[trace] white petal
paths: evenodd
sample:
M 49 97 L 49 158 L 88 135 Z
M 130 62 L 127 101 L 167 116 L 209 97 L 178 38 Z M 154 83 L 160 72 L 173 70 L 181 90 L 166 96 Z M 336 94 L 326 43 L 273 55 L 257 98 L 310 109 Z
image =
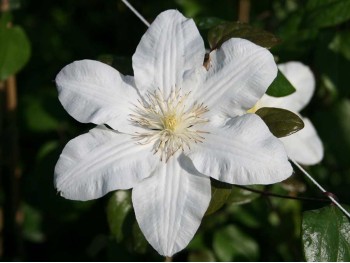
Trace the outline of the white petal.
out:
M 132 106 L 131 103 L 137 102 L 138 96 L 136 90 L 132 85 L 133 79 L 130 77 L 125 77 L 116 70 L 106 64 L 96 61 L 90 60 L 74 61 L 62 69 L 56 77 L 56 82 L 59 94 L 59 99 L 62 104 L 68 113 L 77 120 L 84 123 L 91 122 L 97 124 L 108 124 L 115 129 L 125 132 L 129 131 L 128 115 Z
M 147 32 L 145 33 L 140 42 L 133 57 L 133 66 L 136 84 L 141 93 L 147 90 L 153 90 L 158 88 L 167 96 L 170 90 L 176 86 L 180 87 L 183 79 L 183 75 L 187 70 L 201 66 L 203 63 L 205 52 L 203 41 L 192 19 L 185 18 L 182 14 L 175 10 L 169 10 L 160 14 L 151 25 Z
M 272 135 L 263 121 L 256 114 L 247 114 L 240 117 L 233 118 L 227 122 L 225 126 L 219 127 L 212 127 L 208 130 L 209 134 L 205 136 L 204 142 L 191 150 L 188 154 L 189 157 L 198 171 L 221 181 L 233 184 L 245 185 L 254 184 L 272 184 L 284 180 L 292 174 L 292 168 L 288 160 L 283 144 L 277 138 Z
M 277 67 L 274 61 L 272 54 L 266 49 L 256 45 L 249 41 L 242 39 L 230 39 L 223 44 L 220 49 L 214 51 L 210 53 L 211 64 L 204 86 L 196 91 L 197 98 L 212 110 L 218 111 L 231 116 L 239 115 L 254 106 L 257 101 L 261 98 L 269 86 L 277 75 Z
M 179 159 L 173 155 L 166 164 L 162 162 L 154 173 L 133 188 L 132 199 L 135 212 L 138 223 L 143 233 L 148 241 L 161 255 L 170 256 L 186 247 L 189 242 L 193 237 L 199 226 L 202 218 L 209 204 L 211 196 L 210 178 L 199 174 L 194 168 L 192 163 L 187 157 L 183 156 Z M 181 161 L 181 167 L 178 161 Z
M 285 146 L 288 156 L 292 159 L 301 164 L 308 165 L 313 165 L 319 163 L 323 158 L 324 151 L 322 142 L 319 137 L 314 127 L 309 119 L 303 117 L 303 120 L 305 125 L 303 129 L 289 136 L 282 138 L 281 139 Z
M 129 135 L 121 134 L 101 126 L 91 130 L 87 133 L 77 137 L 69 142 L 65 147 L 55 167 L 55 186 L 62 196 L 68 199 L 79 200 L 88 200 L 98 198 L 113 190 L 120 189 L 128 189 L 132 187 L 139 181 L 147 176 L 152 172 L 159 161 L 157 157 L 152 154 L 151 150 L 151 146 L 138 145 L 133 141 Z
M 262 99 L 258 103 L 258 108 L 265 107 L 274 107 L 286 109 L 294 112 L 298 112 L 304 108 L 310 101 L 315 89 L 315 80 L 312 72 L 309 67 L 299 62 L 289 62 L 287 63 L 278 65 L 279 68 L 286 77 L 293 85 L 297 89 L 294 93 L 288 96 L 282 97 L 275 97 L 269 96 L 265 94 Z

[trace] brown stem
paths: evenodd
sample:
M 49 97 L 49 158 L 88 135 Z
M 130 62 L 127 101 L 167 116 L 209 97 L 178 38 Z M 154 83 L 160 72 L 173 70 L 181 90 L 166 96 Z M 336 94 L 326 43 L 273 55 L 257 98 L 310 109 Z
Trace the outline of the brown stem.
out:
M 17 89 L 15 76 L 11 76 L 5 81 L 4 95 L 6 103 L 5 104 L 3 124 L 2 137 L 2 159 L 3 163 L 1 180 L 3 188 L 4 196 L 3 214 L 4 218 L 3 233 L 3 258 L 10 261 L 17 260 L 21 253 L 22 242 L 21 235 L 21 228 L 23 217 L 22 212 L 20 209 L 20 181 L 21 171 L 19 167 L 19 143 L 17 121 Z
M 249 23 L 250 17 L 250 4 L 251 6 L 250 0 L 240 0 L 239 3 L 239 9 L 238 20 L 245 23 Z
M 164 263 L 165 262 L 172 262 L 173 258 L 171 257 L 165 257 Z
M 10 10 L 10 7 L 9 0 L 3 0 L 1 1 L 0 10 L 2 12 L 6 12 Z
M 15 76 L 11 76 L 7 79 L 6 84 L 6 92 L 7 96 L 6 101 L 7 101 L 6 106 L 6 110 L 9 112 L 15 111 L 17 107 L 17 94 L 16 81 Z

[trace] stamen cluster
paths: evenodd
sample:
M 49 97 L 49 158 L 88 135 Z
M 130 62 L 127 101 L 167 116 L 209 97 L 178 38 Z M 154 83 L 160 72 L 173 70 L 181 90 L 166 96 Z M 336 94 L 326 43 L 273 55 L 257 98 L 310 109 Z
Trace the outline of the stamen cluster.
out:
M 160 159 L 166 161 L 179 150 L 185 151 L 186 148 L 190 150 L 190 144 L 193 143 L 203 142 L 204 137 L 200 135 L 207 132 L 199 130 L 195 126 L 208 122 L 202 115 L 208 112 L 208 108 L 201 103 L 194 102 L 189 105 L 184 104 L 190 95 L 190 92 L 183 95 L 181 89 L 173 89 L 167 99 L 159 89 L 153 92 L 148 93 L 143 101 L 139 101 L 139 105 L 135 105 L 134 114 L 130 115 L 130 121 L 135 125 L 144 128 L 146 132 L 139 132 L 135 134 L 134 138 L 141 144 L 153 143 L 153 154 L 160 153 Z

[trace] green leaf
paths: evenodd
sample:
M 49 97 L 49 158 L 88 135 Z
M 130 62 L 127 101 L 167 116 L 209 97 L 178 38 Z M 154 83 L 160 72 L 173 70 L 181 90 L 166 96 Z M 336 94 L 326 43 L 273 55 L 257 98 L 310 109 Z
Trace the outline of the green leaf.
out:
M 241 231 L 240 229 L 233 225 L 229 225 L 216 231 L 214 235 L 213 244 L 213 248 L 217 256 L 220 261 L 257 261 L 259 253 L 259 248 L 255 240 L 246 234 Z
M 195 20 L 198 28 L 202 30 L 207 30 L 224 22 L 225 21 L 221 19 L 216 17 L 202 17 L 204 18 L 199 18 Z
M 28 39 L 25 33 L 22 28 L 17 26 L 10 28 L 3 26 L 0 29 L 0 80 L 4 80 L 10 76 L 16 73 L 28 62 L 30 55 L 30 44 Z
M 40 92 L 39 94 L 31 94 L 27 96 L 23 96 L 21 99 L 21 103 L 25 106 L 25 110 L 23 112 L 24 122 L 31 131 L 40 132 L 49 132 L 54 130 L 58 130 L 62 124 L 61 120 L 51 115 L 49 111 L 45 107 L 45 98 L 47 102 L 51 100 L 47 93 L 45 97 Z
M 110 229 L 112 233 L 116 238 L 119 243 L 123 238 L 123 226 L 126 218 L 129 213 L 132 209 L 132 205 L 130 191 L 119 190 L 114 192 L 110 199 L 107 206 L 107 218 Z
M 255 28 L 247 24 L 239 22 L 225 22 L 211 29 L 208 33 L 208 39 L 210 46 L 212 50 L 219 48 L 223 43 L 231 38 L 243 38 L 249 40 L 254 43 L 263 47 L 270 48 L 281 42 L 276 36 L 269 32 L 265 31 L 261 29 Z
M 272 134 L 279 138 L 287 136 L 292 134 L 304 128 L 304 124 L 302 120 L 299 116 L 294 113 L 284 109 L 276 108 L 272 108 L 264 107 L 255 112 L 258 116 L 259 115 L 269 128 Z
M 295 92 L 296 90 L 294 87 L 279 69 L 278 72 L 277 76 L 270 86 L 269 87 L 266 92 L 267 95 L 275 97 L 281 97 L 289 95 Z
M 346 32 L 338 33 L 337 33 L 332 41 L 329 45 L 329 49 L 344 56 L 346 59 L 350 60 L 350 32 L 348 31 L 344 31 Z
M 42 242 L 45 240 L 45 236 L 42 225 L 43 221 L 42 215 L 40 211 L 41 210 L 36 209 L 33 207 L 27 204 L 22 204 L 22 210 L 24 215 L 23 219 L 24 218 L 22 226 L 22 233 L 24 238 L 33 242 L 37 243 Z
M 260 196 L 260 194 L 247 190 L 240 188 L 236 186 L 234 186 L 233 185 L 232 190 L 228 198 L 227 199 L 227 203 L 230 204 L 240 205 L 244 204 L 249 203 Z M 263 186 L 261 185 L 251 185 L 248 187 L 254 189 L 258 190 L 262 190 Z
M 40 161 L 44 159 L 47 155 L 54 151 L 58 149 L 60 145 L 58 140 L 55 140 L 51 141 L 45 141 L 45 143 L 41 145 L 41 146 L 37 152 L 37 156 L 36 157 L 38 161 Z
M 142 254 L 146 253 L 147 249 L 149 246 L 149 245 L 140 228 L 136 220 L 135 220 L 132 226 L 132 238 L 129 239 L 127 243 L 131 252 L 136 252 Z
M 338 25 L 350 19 L 350 0 L 314 0 L 309 2 L 307 8 L 307 12 L 305 12 L 304 24 L 310 27 L 314 27 L 319 28 Z
M 209 215 L 215 212 L 221 208 L 226 202 L 228 197 L 229 197 L 232 190 L 232 185 L 230 184 L 225 183 L 212 179 L 211 180 L 211 200 L 208 208 L 205 215 Z
M 349 219 L 336 207 L 332 205 L 321 209 L 303 212 L 302 229 L 302 240 L 305 257 L 307 261 L 321 261 L 325 262 L 330 261 L 334 262 L 339 261 L 350 261 L 350 226 Z M 349 207 L 345 208 L 350 211 Z

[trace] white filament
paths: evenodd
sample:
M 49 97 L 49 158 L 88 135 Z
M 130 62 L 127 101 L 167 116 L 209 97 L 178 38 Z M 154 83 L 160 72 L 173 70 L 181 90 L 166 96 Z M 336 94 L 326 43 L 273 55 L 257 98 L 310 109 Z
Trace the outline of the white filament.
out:
M 324 193 L 325 193 L 329 192 L 325 190 L 313 177 L 300 166 L 297 162 L 292 159 L 289 160 L 294 163 L 311 181 Z M 343 212 L 346 216 L 350 218 L 350 216 L 349 212 L 346 211 L 344 207 L 339 204 L 332 196 L 328 195 L 326 196 Z
M 160 152 L 160 159 L 166 161 L 179 150 L 184 151 L 191 148 L 191 143 L 201 143 L 205 138 L 201 135 L 207 132 L 202 130 L 198 130 L 198 126 L 209 121 L 202 115 L 208 112 L 208 108 L 201 103 L 194 102 L 187 105 L 190 93 L 182 94 L 181 89 L 173 89 L 168 98 L 165 98 L 164 94 L 159 90 L 147 94 L 144 101 L 139 101 L 139 105 L 134 105 L 134 114 L 130 114 L 130 120 L 133 125 L 143 128 L 143 132 L 134 133 L 134 138 L 141 144 L 146 144 L 153 143 L 153 148 L 154 154 Z
M 136 9 L 126 0 L 122 0 L 122 2 L 137 16 L 148 28 L 150 25 L 150 24 Z

